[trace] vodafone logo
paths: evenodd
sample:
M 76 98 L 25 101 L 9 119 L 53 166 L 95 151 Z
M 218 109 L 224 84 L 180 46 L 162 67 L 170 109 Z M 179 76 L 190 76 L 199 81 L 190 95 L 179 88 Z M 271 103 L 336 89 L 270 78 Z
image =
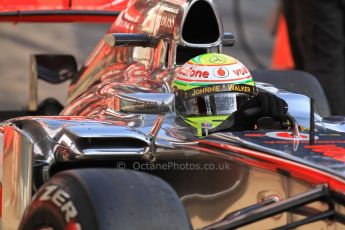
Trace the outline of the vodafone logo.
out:
M 236 69 L 233 70 L 233 73 L 237 75 L 235 76 L 241 76 L 248 75 L 249 73 L 248 69 L 244 66 L 242 66 L 244 65 L 240 66 L 240 68 Z
M 245 67 L 238 64 L 224 65 L 211 65 L 193 64 L 187 63 L 177 69 L 176 70 L 176 79 L 187 82 L 200 82 L 223 83 L 233 83 L 240 82 L 246 80 L 250 80 L 251 76 L 249 72 Z
M 180 77 L 185 78 L 208 78 L 209 76 L 209 72 L 205 70 L 200 69 L 196 69 L 191 66 L 187 66 L 187 67 L 182 66 L 177 72 Z
M 214 71 L 214 75 L 219 78 L 224 78 L 229 76 L 229 72 L 226 68 L 222 67 L 217 67 Z
M 291 132 L 268 132 L 270 133 L 266 133 L 265 135 L 272 138 L 283 140 L 309 140 L 309 134 L 301 133 L 300 134 L 298 137 L 293 135 L 293 133 Z M 315 139 L 319 139 L 319 137 L 315 136 Z

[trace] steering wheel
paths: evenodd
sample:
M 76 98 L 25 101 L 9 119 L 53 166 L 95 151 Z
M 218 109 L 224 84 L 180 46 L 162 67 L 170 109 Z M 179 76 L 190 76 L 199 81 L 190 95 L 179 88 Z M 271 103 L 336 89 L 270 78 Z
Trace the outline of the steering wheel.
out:
M 258 130 L 263 129 L 287 129 L 291 128 L 292 130 L 293 135 L 299 136 L 299 127 L 295 119 L 289 114 L 287 114 L 287 116 L 288 120 L 286 122 L 276 121 L 271 117 L 270 116 L 266 116 L 259 119 L 257 123 L 257 128 Z M 243 113 L 244 117 L 251 117 L 256 115 L 262 113 L 262 111 L 261 107 L 255 107 L 247 109 Z

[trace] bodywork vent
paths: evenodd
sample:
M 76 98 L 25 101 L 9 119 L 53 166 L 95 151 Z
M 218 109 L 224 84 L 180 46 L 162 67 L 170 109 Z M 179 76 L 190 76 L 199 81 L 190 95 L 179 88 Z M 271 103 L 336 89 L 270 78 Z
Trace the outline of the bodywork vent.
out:
M 204 0 L 202 0 L 193 2 L 189 9 L 183 24 L 182 34 L 182 38 L 185 42 L 193 44 L 207 44 L 214 43 L 219 41 L 221 32 L 219 26 L 219 20 L 217 20 L 216 14 L 214 10 L 213 6 L 211 6 L 209 2 Z
M 75 141 L 76 142 L 76 146 L 80 149 L 85 149 L 96 148 L 100 149 L 105 148 L 128 148 L 126 149 L 133 148 L 143 148 L 148 147 L 148 143 L 145 142 L 139 139 L 131 138 L 80 138 Z

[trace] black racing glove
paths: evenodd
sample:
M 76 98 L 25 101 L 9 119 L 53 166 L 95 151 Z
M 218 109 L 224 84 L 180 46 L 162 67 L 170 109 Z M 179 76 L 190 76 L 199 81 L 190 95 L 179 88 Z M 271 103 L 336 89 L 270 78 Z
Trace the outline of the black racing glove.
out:
M 285 101 L 273 94 L 266 92 L 260 92 L 250 100 L 241 106 L 235 115 L 234 120 L 234 128 L 237 129 L 248 130 L 253 129 L 258 120 L 263 117 L 271 117 L 274 121 L 285 122 L 287 121 L 287 109 L 288 107 Z

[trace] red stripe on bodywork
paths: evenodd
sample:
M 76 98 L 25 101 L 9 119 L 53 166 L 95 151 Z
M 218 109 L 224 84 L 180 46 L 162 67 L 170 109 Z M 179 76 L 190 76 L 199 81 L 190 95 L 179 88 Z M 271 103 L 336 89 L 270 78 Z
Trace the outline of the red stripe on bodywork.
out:
M 109 11 L 123 9 L 127 6 L 128 0 L 39 0 L 41 1 L 35 0 L 0 0 L 0 12 L 17 11 L 23 11 L 23 12 L 27 11 L 38 10 L 107 10 Z
M 13 22 L 17 23 L 24 22 L 37 23 L 41 22 L 48 23 L 59 23 L 57 22 L 64 23 L 111 23 L 115 21 L 117 17 L 118 16 L 98 15 L 77 14 L 67 15 L 58 14 L 44 15 L 15 15 L 5 16 L 0 14 L 0 22 Z
M 128 0 L 48 0 L 44 1 L 30 0 L 0 0 L 0 22 L 16 22 L 14 23 L 22 22 L 78 22 L 101 23 L 111 23 L 115 21 L 117 15 L 109 15 L 103 13 L 113 14 L 117 12 L 120 12 L 126 8 Z M 99 11 L 99 13 L 93 13 L 90 11 Z M 80 13 L 76 13 L 76 11 L 83 11 Z

